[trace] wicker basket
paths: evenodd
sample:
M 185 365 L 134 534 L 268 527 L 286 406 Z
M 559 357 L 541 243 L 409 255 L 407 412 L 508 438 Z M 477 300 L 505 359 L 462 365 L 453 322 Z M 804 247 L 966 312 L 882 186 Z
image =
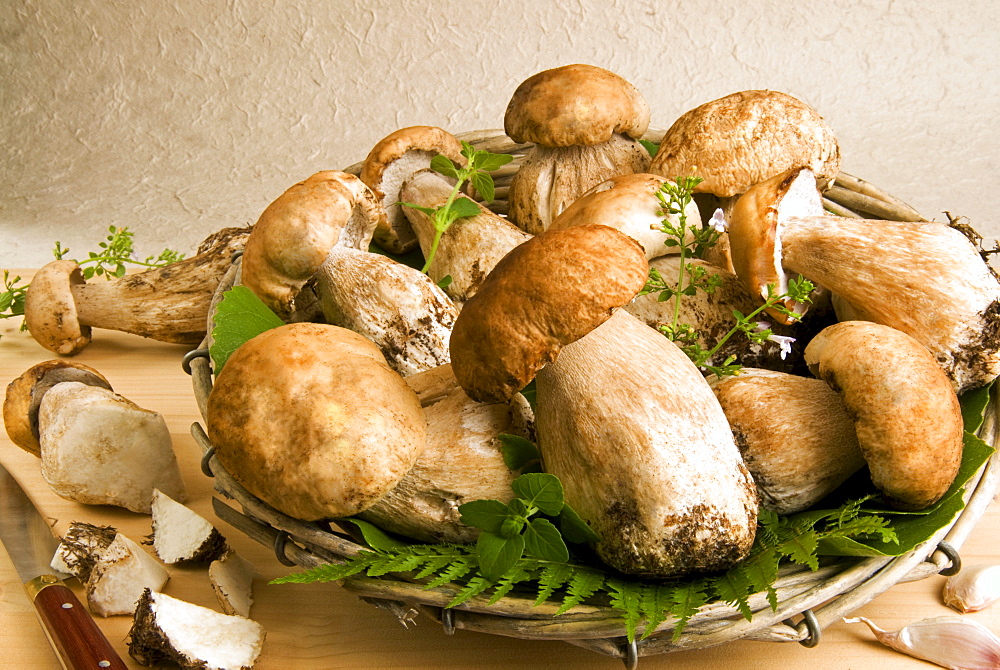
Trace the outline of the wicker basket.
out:
M 663 623 L 655 633 L 637 642 L 629 642 L 621 615 L 609 606 L 583 604 L 555 617 L 556 603 L 535 606 L 533 597 L 506 596 L 492 606 L 481 596 L 453 608 L 446 607 L 460 589 L 450 584 L 429 590 L 400 574 L 381 577 L 354 576 L 341 581 L 342 587 L 364 600 L 395 613 L 404 622 L 422 614 L 442 624 L 449 633 L 458 628 L 518 638 L 559 640 L 624 660 L 626 667 L 635 668 L 641 656 L 708 647 L 740 639 L 777 642 L 798 642 L 809 647 L 819 644 L 822 629 L 856 610 L 897 583 L 957 572 L 961 566 L 958 551 L 1000 488 L 996 454 L 965 486 L 965 507 L 952 522 L 913 550 L 897 557 L 837 558 L 816 571 L 793 565 L 783 567 L 776 585 L 779 607 L 773 611 L 762 593 L 750 598 L 754 616 L 748 621 L 736 608 L 724 603 L 709 604 L 690 620 L 679 637 L 673 636 L 671 619 Z M 220 518 L 263 545 L 272 546 L 280 563 L 306 568 L 351 557 L 366 549 L 347 532 L 328 523 L 306 523 L 283 514 L 250 494 L 225 471 L 200 423 L 193 424 L 192 433 L 204 452 L 202 470 L 215 481 L 214 509 Z M 917 211 L 863 180 L 842 173 L 826 194 L 825 207 L 838 215 L 904 221 L 926 221 Z M 457 136 L 481 149 L 512 154 L 515 160 L 494 174 L 497 198 L 490 208 L 504 214 L 509 183 L 529 145 L 512 143 L 501 131 L 477 131 Z M 207 355 L 207 343 L 184 358 L 184 368 L 192 375 L 195 397 L 204 418 L 213 379 Z M 991 445 L 996 445 L 1000 402 L 992 393 L 978 436 Z M 657 143 L 662 137 L 662 131 L 648 133 L 647 138 Z M 358 175 L 360 163 L 344 170 Z M 219 287 L 219 294 L 231 285 L 231 279 Z

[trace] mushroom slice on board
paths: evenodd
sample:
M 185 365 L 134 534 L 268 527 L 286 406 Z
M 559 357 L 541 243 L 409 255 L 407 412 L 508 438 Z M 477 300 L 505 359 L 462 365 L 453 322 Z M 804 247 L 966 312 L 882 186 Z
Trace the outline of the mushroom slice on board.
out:
M 539 371 L 536 381 L 536 425 L 539 446 L 546 471 L 561 478 L 568 502 L 599 536 L 594 548 L 603 562 L 624 573 L 656 578 L 728 568 L 747 556 L 755 535 L 758 505 L 753 481 L 741 457 L 723 411 L 704 378 L 684 353 L 673 343 L 621 309 L 590 333 L 563 348 L 558 358 Z
M 160 591 L 169 579 L 169 574 L 160 563 L 137 543 L 119 532 L 113 541 L 100 552 L 85 583 L 88 607 L 97 615 L 106 616 L 132 613 L 145 589 Z
M 762 294 L 767 283 L 777 283 L 780 290 L 789 274 L 797 273 L 830 290 L 838 299 L 849 303 L 852 318 L 883 324 L 907 333 L 929 349 L 959 392 L 985 384 L 1000 375 L 1000 284 L 969 239 L 962 232 L 943 223 L 878 221 L 822 215 L 814 178 L 808 169 L 788 171 L 749 190 L 736 204 L 730 224 L 733 258 L 738 273 L 753 292 Z
M 209 569 L 209 578 L 218 601 L 223 610 L 227 614 L 237 614 L 244 617 L 248 617 L 253 603 L 252 594 L 252 586 L 256 571 L 251 563 L 229 548 L 223 556 L 211 562 Z
M 83 522 L 72 522 L 67 531 L 62 537 L 51 562 L 50 566 L 57 571 L 77 577 L 82 582 L 86 582 L 95 565 L 100 552 L 112 543 L 117 535 L 117 530 L 110 526 L 99 526 Z
M 440 282 L 447 276 L 452 280 L 443 289 L 455 301 L 462 303 L 475 293 L 485 277 L 502 257 L 515 247 L 531 238 L 531 235 L 479 204 L 480 214 L 459 220 L 441 236 L 431 264 L 426 272 L 436 282 Z M 400 196 L 406 203 L 435 209 L 445 204 L 452 189 L 447 179 L 434 171 L 424 170 L 413 175 L 403 186 Z M 436 230 L 429 214 L 410 207 L 403 207 L 425 257 L 429 257 Z
M 871 472 L 873 482 L 891 505 L 902 510 L 921 510 L 934 503 L 945 494 L 957 474 L 962 458 L 964 430 L 960 404 L 948 378 L 925 347 L 905 333 L 877 323 L 854 321 L 830 325 L 811 340 L 805 351 L 806 362 L 816 375 L 838 391 L 848 412 L 854 419 L 859 445 Z
M 393 488 L 412 467 L 427 442 L 425 420 L 417 396 L 400 375 L 391 369 L 375 344 L 350 330 L 326 324 L 298 323 L 273 328 L 247 341 L 234 352 L 216 378 L 208 400 L 207 429 L 218 459 L 234 479 L 254 495 L 289 516 L 308 521 L 349 516 L 367 509 Z
M 415 375 L 406 380 L 417 389 L 426 385 L 418 377 L 447 375 L 446 389 L 437 389 L 421 399 L 427 426 L 427 446 L 412 468 L 395 488 L 374 505 L 358 515 L 386 530 L 423 541 L 465 543 L 475 542 L 479 530 L 461 523 L 458 507 L 467 502 L 484 499 L 508 501 L 513 497 L 511 483 L 516 475 L 505 464 L 500 435 L 518 433 L 520 405 L 516 402 L 479 403 L 467 397 L 450 372 L 450 365 Z
M 762 369 L 744 367 L 738 375 L 719 378 L 711 377 L 709 381 L 731 426 L 737 444 L 756 485 L 761 507 L 782 514 L 791 514 L 811 507 L 866 465 L 855 432 L 854 423 L 838 393 L 821 380 Z
M 484 280 L 478 292 L 468 300 L 456 321 L 450 343 L 451 362 L 455 376 L 470 397 L 481 402 L 508 401 L 528 383 L 542 366 L 555 359 L 561 347 L 578 339 L 608 318 L 614 310 L 632 299 L 645 285 L 648 271 L 644 251 L 637 242 L 615 229 L 599 225 L 581 225 L 540 234 L 515 248 L 502 259 Z
M 151 504 L 152 524 L 152 544 L 157 555 L 165 564 L 173 564 L 183 562 L 211 562 L 225 553 L 228 547 L 225 538 L 209 521 L 194 511 L 159 490 L 154 490 Z
M 650 108 L 641 93 L 630 83 L 615 73 L 591 65 L 573 64 L 542 71 L 519 84 L 509 101 L 504 120 L 505 133 L 516 142 L 535 142 L 511 181 L 508 217 L 521 228 L 532 234 L 542 233 L 562 210 L 593 186 L 615 175 L 646 171 L 650 160 L 649 152 L 637 141 L 647 130 L 650 118 Z
M 242 228 L 228 228 L 218 232 L 203 242 L 196 255 L 165 266 L 127 275 L 112 281 L 86 282 L 79 264 L 71 260 L 56 260 L 42 267 L 34 276 L 28 287 L 25 304 L 25 323 L 33 338 L 46 349 L 62 355 L 75 355 L 91 342 L 93 327 L 115 330 L 170 343 L 197 344 L 203 339 L 209 306 L 216 288 L 230 265 L 232 254 L 242 248 L 250 231 Z
M 372 191 L 382 204 L 387 216 L 376 226 L 373 239 L 382 249 L 395 254 L 404 254 L 418 247 L 417 237 L 401 206 L 401 201 L 408 201 L 399 195 L 404 183 L 416 172 L 429 168 L 434 157 L 440 155 L 459 165 L 465 166 L 466 159 L 462 152 L 461 142 L 451 134 L 441 128 L 430 126 L 412 126 L 394 131 L 377 143 L 368 154 L 361 168 L 360 178 Z

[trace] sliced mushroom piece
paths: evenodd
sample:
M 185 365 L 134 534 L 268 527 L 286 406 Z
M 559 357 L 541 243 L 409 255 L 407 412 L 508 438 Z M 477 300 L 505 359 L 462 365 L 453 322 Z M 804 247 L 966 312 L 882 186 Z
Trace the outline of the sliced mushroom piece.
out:
M 427 274 L 436 282 L 440 282 L 446 277 L 452 277 L 443 290 L 455 301 L 462 303 L 475 294 L 485 277 L 502 257 L 515 247 L 533 237 L 479 204 L 480 214 L 462 219 L 448 229 L 440 239 Z M 416 173 L 404 184 L 400 196 L 407 203 L 435 209 L 445 204 L 453 188 L 447 179 L 433 171 L 425 170 Z M 410 207 L 403 207 L 404 211 L 411 223 L 425 257 L 429 256 L 435 235 L 435 228 L 428 214 Z
M 67 381 L 55 385 L 45 393 L 39 409 L 38 420 L 42 475 L 53 491 L 61 497 L 81 503 L 115 505 L 140 513 L 150 514 L 153 490 L 157 488 L 178 500 L 186 499 L 186 489 L 173 448 L 169 430 L 161 414 L 140 407 L 126 398 L 102 387 Z
M 208 399 L 207 431 L 219 461 L 235 479 L 254 495 L 289 516 L 308 521 L 354 515 L 372 506 L 394 487 L 413 466 L 426 444 L 425 420 L 417 396 L 400 375 L 391 369 L 375 344 L 352 331 L 328 324 L 294 323 L 269 330 L 239 346 L 219 373 Z
M 650 118 L 650 108 L 637 88 L 620 76 L 602 68 L 581 64 L 573 64 L 542 71 L 528 78 L 517 87 L 508 104 L 504 121 L 505 133 L 516 142 L 532 142 L 536 145 L 528 153 L 510 184 L 508 217 L 519 227 L 534 235 L 545 231 L 558 214 L 591 187 L 615 175 L 647 171 L 650 155 L 638 140 L 647 130 Z
M 847 411 L 854 419 L 859 445 L 870 470 L 873 482 L 891 505 L 902 510 L 921 510 L 939 500 L 947 491 L 957 474 L 962 458 L 964 429 L 960 405 L 949 380 L 928 350 L 911 336 L 887 326 L 863 321 L 851 321 L 829 326 L 812 339 L 805 351 L 806 361 L 817 376 L 839 392 Z
M 261 653 L 265 638 L 264 628 L 258 623 L 241 616 L 222 614 L 207 608 L 147 589 L 141 596 L 134 610 L 132 626 L 128 634 L 129 655 L 144 666 L 172 663 L 184 669 L 225 670 L 247 670 L 253 667 Z
M 557 359 L 539 371 L 536 381 L 536 429 L 545 470 L 561 478 L 567 501 L 599 536 L 594 549 L 604 562 L 623 573 L 655 578 L 726 569 L 747 556 L 754 538 L 758 508 L 754 483 L 742 460 L 722 409 L 700 372 L 677 346 L 621 309 L 590 333 L 564 348 Z
M 561 347 L 578 339 L 608 318 L 614 310 L 632 299 L 646 283 L 647 264 L 642 247 L 631 238 L 613 228 L 599 225 L 581 225 L 540 234 L 515 248 L 498 263 L 482 283 L 478 292 L 465 304 L 455 324 L 450 343 L 451 362 L 456 379 L 470 397 L 481 402 L 508 401 L 530 381 L 541 367 L 555 359 Z
M 965 234 L 945 224 L 932 222 L 873 221 L 816 214 L 819 196 L 810 170 L 791 170 L 751 189 L 738 201 L 729 226 L 737 272 L 753 291 L 762 293 L 764 284 L 777 282 L 780 290 L 788 275 L 795 272 L 826 288 L 850 305 L 853 318 L 880 323 L 907 333 L 927 347 L 951 379 L 957 392 L 983 385 L 1000 375 L 1000 284 Z
M 112 543 L 117 535 L 117 530 L 110 526 L 99 526 L 83 522 L 73 522 L 63 536 L 50 564 L 54 570 L 77 577 L 81 582 L 86 582 L 92 571 L 101 552 Z
M 374 241 L 383 249 L 394 254 L 406 254 L 418 246 L 417 237 L 400 204 L 404 199 L 400 194 L 403 184 L 416 172 L 429 168 L 434 157 L 440 155 L 461 166 L 465 166 L 466 158 L 462 154 L 462 143 L 451 134 L 441 128 L 430 126 L 413 126 L 394 131 L 377 143 L 367 156 L 362 166 L 360 178 L 372 191 L 381 203 L 386 215 L 384 221 L 380 221 L 374 232 Z
M 229 548 L 224 555 L 212 562 L 209 567 L 209 578 L 221 607 L 226 614 L 236 614 L 248 618 L 253 603 L 252 594 L 252 586 L 256 571 L 251 563 Z
M 322 310 L 327 322 L 355 331 L 373 341 L 382 351 L 391 367 L 404 376 L 448 363 L 448 341 L 459 311 L 450 298 L 426 275 L 413 268 L 381 255 L 346 247 L 337 247 L 331 250 L 315 277 L 316 288 Z
M 517 475 L 506 466 L 502 449 L 501 434 L 523 434 L 520 427 L 526 423 L 520 414 L 525 407 L 517 402 L 478 403 L 468 397 L 450 372 L 450 365 L 409 377 L 408 381 L 418 389 L 426 385 L 418 377 L 429 375 L 436 377 L 435 390 L 421 398 L 427 425 L 427 447 L 398 485 L 377 503 L 358 515 L 386 530 L 427 542 L 473 543 L 478 536 L 478 530 L 461 523 L 458 507 L 467 502 L 484 499 L 508 501 L 513 497 L 511 483 Z
M 635 239 L 644 248 L 647 259 L 677 253 L 676 247 L 667 247 L 668 235 L 661 230 L 664 214 L 656 193 L 669 179 L 648 173 L 634 173 L 613 177 L 595 186 L 581 196 L 553 219 L 549 229 L 555 230 L 585 223 L 599 224 L 613 227 Z M 701 219 L 697 204 L 692 201 L 684 212 L 689 226 L 699 226 Z M 675 226 L 679 224 L 679 214 L 670 214 L 665 217 Z
M 169 579 L 169 574 L 158 561 L 142 549 L 140 545 L 119 532 L 113 541 L 101 551 L 85 584 L 88 605 L 92 612 L 101 616 L 109 616 L 133 613 L 145 590 L 160 591 Z
M 205 518 L 159 490 L 154 488 L 151 507 L 152 521 L 152 544 L 157 555 L 163 563 L 170 564 L 185 562 L 210 562 L 222 556 L 228 549 L 226 540 L 218 530 Z
M 56 359 L 42 362 L 31 367 L 14 380 L 7 386 L 3 408 L 3 418 L 5 429 L 12 442 L 35 456 L 41 456 L 40 435 L 38 421 L 39 408 L 46 392 L 58 383 L 69 381 L 74 381 L 107 389 L 112 390 L 110 383 L 100 372 L 83 364 Z
M 821 380 L 769 370 L 743 367 L 739 375 L 708 379 L 728 420 L 743 459 L 754 480 L 762 508 L 769 509 L 779 514 L 791 514 L 813 506 L 865 465 L 852 419 L 838 393 Z
M 683 261 L 687 267 L 704 269 L 706 276 L 714 274 L 718 277 L 719 284 L 712 293 L 701 291 L 682 297 L 677 315 L 679 323 L 691 325 L 698 334 L 698 343 L 705 350 L 711 350 L 736 324 L 733 313 L 734 309 L 745 315 L 753 312 L 759 306 L 754 296 L 748 292 L 738 276 L 703 260 L 690 258 Z M 776 338 L 770 341 L 754 342 L 741 333 L 737 333 L 726 341 L 715 355 L 705 362 L 710 365 L 720 365 L 733 355 L 737 363 L 749 367 L 760 367 L 791 372 L 801 360 L 801 348 L 796 341 L 800 339 L 805 340 L 811 332 L 811 322 L 788 325 L 762 320 L 762 325 L 771 329 Z M 675 300 L 659 301 L 659 294 L 649 293 L 635 298 L 622 308 L 654 328 L 674 322 Z M 650 266 L 658 271 L 665 281 L 675 286 L 679 275 L 680 258 L 676 256 L 662 256 L 651 261 Z
M 166 266 L 128 275 L 113 281 L 98 281 L 87 283 L 78 264 L 70 260 L 56 260 L 42 267 L 34 276 L 28 287 L 25 304 L 25 323 L 33 338 L 46 349 L 62 355 L 75 355 L 90 343 L 93 327 L 115 330 L 170 343 L 197 344 L 204 338 L 209 305 L 220 280 L 230 266 L 233 253 L 242 249 L 249 233 L 247 229 L 229 228 L 218 232 L 203 243 L 197 255 Z

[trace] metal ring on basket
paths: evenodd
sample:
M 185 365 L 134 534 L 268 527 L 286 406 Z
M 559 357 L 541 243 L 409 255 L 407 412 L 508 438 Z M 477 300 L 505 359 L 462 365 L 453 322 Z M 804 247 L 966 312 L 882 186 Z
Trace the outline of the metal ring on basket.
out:
M 296 562 L 288 558 L 285 553 L 285 547 L 289 537 L 289 532 L 280 529 L 275 537 L 273 548 L 278 561 L 282 564 L 289 567 L 296 566 Z
M 941 541 L 938 545 L 937 549 L 931 555 L 939 551 L 947 557 L 950 563 L 948 567 L 941 569 L 938 574 L 945 576 L 952 576 L 959 573 L 962 567 L 962 563 L 961 558 L 956 548 L 946 541 Z
M 454 610 L 450 608 L 441 608 L 441 621 L 445 635 L 453 635 L 455 631 L 454 614 Z
M 821 638 L 821 628 L 817 618 L 812 609 L 808 609 L 802 612 L 803 619 L 799 622 L 795 624 L 791 619 L 787 619 L 782 622 L 801 633 L 803 624 L 808 634 L 805 638 L 799 641 L 800 645 L 810 648 L 816 647 L 819 643 Z
M 182 368 L 185 373 L 189 375 L 192 375 L 191 363 L 198 358 L 209 358 L 209 349 L 195 349 L 185 354 L 182 360 Z
M 621 658 L 627 670 L 637 670 L 639 657 L 638 654 L 638 646 L 635 640 L 630 640 L 621 646 Z
M 213 445 L 206 450 L 201 460 L 201 469 L 204 474 L 209 477 L 214 477 L 214 473 L 211 468 L 209 462 L 215 453 L 215 446 Z

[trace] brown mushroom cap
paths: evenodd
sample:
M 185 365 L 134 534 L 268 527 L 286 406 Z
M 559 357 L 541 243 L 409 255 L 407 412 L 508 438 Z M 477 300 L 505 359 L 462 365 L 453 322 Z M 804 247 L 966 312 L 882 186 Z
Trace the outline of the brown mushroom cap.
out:
M 374 232 L 374 241 L 382 248 L 393 253 L 406 253 L 417 246 L 417 239 L 399 203 L 399 193 L 404 182 L 417 171 L 428 167 L 434 156 L 442 155 L 459 165 L 465 165 L 467 159 L 462 154 L 462 143 L 450 133 L 438 127 L 428 126 L 411 126 L 394 131 L 377 143 L 368 154 L 361 169 L 360 178 L 372 191 L 385 210 L 387 217 L 379 222 Z
M 749 90 L 735 93 L 701 105 L 683 114 L 666 132 L 649 170 L 672 179 L 681 176 L 697 176 L 704 179 L 695 191 L 728 197 L 743 193 L 751 186 L 794 167 L 810 167 L 823 190 L 839 173 L 840 153 L 836 138 L 826 122 L 812 107 L 787 94 L 765 90 Z
M 350 174 L 336 171 L 323 171 L 292 186 L 267 207 L 255 225 L 246 243 L 242 261 L 242 282 L 283 319 L 294 310 L 294 298 L 318 269 L 333 246 L 345 246 L 367 250 L 374 230 L 385 214 L 375 197 L 360 179 Z
M 598 225 L 581 225 L 538 235 L 515 248 L 502 259 L 484 280 L 477 293 L 468 300 L 455 323 L 450 342 L 451 362 L 456 378 L 469 396 L 482 402 L 507 401 L 533 378 L 537 370 L 556 357 L 563 346 L 578 339 L 609 318 L 613 311 L 633 298 L 645 284 L 649 269 L 642 247 L 631 238 L 610 227 Z
M 846 408 L 854 418 L 858 441 L 874 482 L 893 506 L 903 510 L 919 510 L 933 504 L 945 494 L 956 476 L 961 462 L 964 430 L 961 409 L 950 380 L 927 349 L 911 336 L 887 326 L 863 321 L 850 321 L 829 326 L 811 340 L 805 351 L 806 361 L 812 371 L 839 392 Z
M 426 426 L 419 399 L 399 374 L 390 369 L 378 348 L 369 340 L 344 328 L 324 324 L 296 323 L 269 330 L 243 344 L 229 359 L 216 380 L 208 399 L 208 431 L 220 463 L 249 491 L 285 514 L 304 520 L 349 516 L 367 509 L 400 482 L 425 447 Z
M 24 313 L 26 326 L 34 339 L 46 349 L 62 355 L 74 355 L 89 344 L 91 337 L 90 326 L 81 325 L 71 286 L 86 283 L 80 266 L 73 260 L 56 260 L 45 265 L 35 273 L 27 290 Z
M 8 384 L 3 405 L 3 418 L 6 431 L 12 442 L 35 456 L 41 456 L 40 437 L 38 422 L 39 410 L 44 393 L 58 383 L 69 381 L 79 382 L 112 390 L 110 383 L 100 372 L 84 364 L 57 360 L 49 360 L 34 365 Z
M 639 139 L 646 131 L 650 120 L 650 108 L 639 90 L 620 76 L 602 68 L 581 64 L 573 64 L 542 71 L 528 78 L 517 87 L 507 107 L 504 123 L 506 134 L 516 142 L 529 142 L 552 147 L 598 144 L 610 140 L 613 134 L 618 133 Z
M 794 168 L 753 186 L 737 200 L 729 220 L 728 234 L 732 263 L 735 271 L 752 295 L 767 299 L 768 285 L 773 285 L 777 293 L 787 292 L 789 275 L 782 267 L 781 226 L 787 216 L 823 214 L 822 200 L 811 171 L 806 168 Z M 794 311 L 804 312 L 804 306 L 786 300 L 785 306 Z M 788 320 L 780 313 L 770 312 L 773 317 L 786 324 Z

